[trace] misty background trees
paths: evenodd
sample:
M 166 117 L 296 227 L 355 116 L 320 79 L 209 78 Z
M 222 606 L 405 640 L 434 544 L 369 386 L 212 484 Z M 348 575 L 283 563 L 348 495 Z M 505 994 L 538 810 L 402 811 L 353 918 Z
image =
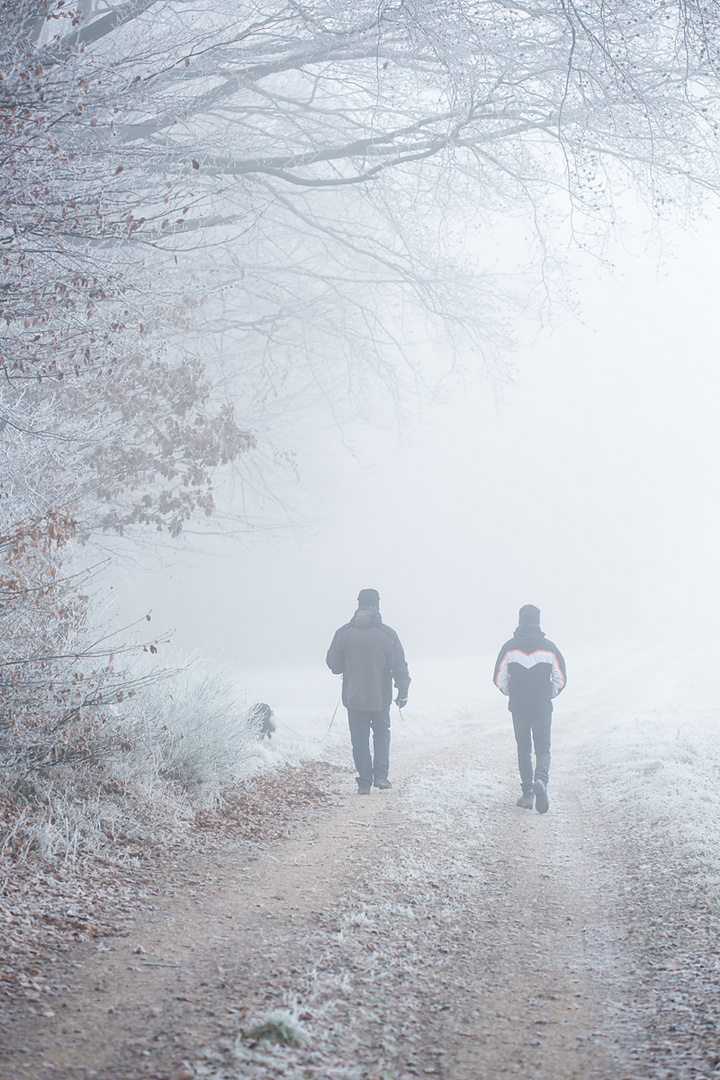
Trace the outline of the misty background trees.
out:
M 129 544 L 158 533 L 171 539 L 215 511 L 214 490 L 232 468 L 237 481 L 236 528 L 262 525 L 264 511 L 250 489 L 290 468 L 306 429 L 330 429 L 392 410 L 401 415 L 456 369 L 481 367 L 497 377 L 516 328 L 562 294 L 564 252 L 576 245 L 597 251 L 640 199 L 649 221 L 696 213 L 720 185 L 717 148 L 720 17 L 716 3 L 436 2 L 267 2 L 20 2 L 0 7 L 0 116 L 3 156 L 0 235 L 3 378 L 0 403 L 3 468 L 0 480 L 1 724 L 13 762 L 19 753 L 56 761 L 116 723 L 106 708 L 122 697 L 127 680 L 117 663 L 127 640 L 105 625 L 95 592 L 113 577 L 114 536 Z

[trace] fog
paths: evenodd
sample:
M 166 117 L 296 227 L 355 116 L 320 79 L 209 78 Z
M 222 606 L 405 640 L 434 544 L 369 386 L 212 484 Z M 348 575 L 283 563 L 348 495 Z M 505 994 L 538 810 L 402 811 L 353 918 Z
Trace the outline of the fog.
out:
M 703 236 L 677 234 L 663 263 L 640 250 L 611 252 L 612 273 L 590 259 L 577 259 L 577 314 L 556 309 L 550 325 L 510 357 L 514 379 L 496 386 L 470 373 L 454 395 L 425 410 L 422 422 L 402 431 L 369 428 L 354 437 L 359 453 L 346 453 L 331 430 L 322 456 L 298 446 L 300 482 L 312 504 L 312 522 L 249 542 L 215 538 L 191 548 L 166 549 L 129 573 L 120 597 L 124 616 L 137 616 L 152 608 L 154 630 L 172 629 L 176 647 L 238 667 L 322 661 L 334 630 L 351 617 L 360 587 L 378 588 L 384 619 L 400 633 L 412 667 L 414 658 L 488 652 L 512 633 L 519 605 L 530 602 L 542 608 L 544 629 L 567 654 L 600 640 L 613 644 L 690 635 L 713 624 L 716 599 L 718 445 L 716 411 L 718 383 L 716 320 L 719 224 L 705 223 Z

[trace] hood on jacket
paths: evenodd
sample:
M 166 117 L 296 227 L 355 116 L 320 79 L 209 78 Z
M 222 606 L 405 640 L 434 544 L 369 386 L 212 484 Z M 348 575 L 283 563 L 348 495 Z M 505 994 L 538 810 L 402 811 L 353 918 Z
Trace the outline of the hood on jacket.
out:
M 524 641 L 535 643 L 545 638 L 545 635 L 538 625 L 523 623 L 518 626 L 514 632 L 513 639 L 519 642 Z
M 376 606 L 360 605 L 351 620 L 349 625 L 355 628 L 365 628 L 382 624 L 382 617 Z

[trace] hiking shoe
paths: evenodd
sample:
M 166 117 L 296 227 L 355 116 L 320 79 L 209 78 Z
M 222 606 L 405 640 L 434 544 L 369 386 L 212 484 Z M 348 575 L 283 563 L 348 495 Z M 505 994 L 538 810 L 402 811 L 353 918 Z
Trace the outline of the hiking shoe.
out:
M 516 805 L 521 808 L 533 810 L 535 799 L 533 792 L 523 793 L 521 797 L 517 801 Z
M 392 788 L 392 783 L 386 778 L 379 778 L 374 781 L 375 787 L 381 790 L 388 790 Z
M 362 783 L 358 782 L 358 795 L 369 795 L 371 792 L 371 785 L 368 783 Z
M 535 808 L 539 814 L 547 813 L 549 808 L 549 801 L 547 791 L 547 787 L 544 781 L 536 780 L 534 784 L 535 794 Z

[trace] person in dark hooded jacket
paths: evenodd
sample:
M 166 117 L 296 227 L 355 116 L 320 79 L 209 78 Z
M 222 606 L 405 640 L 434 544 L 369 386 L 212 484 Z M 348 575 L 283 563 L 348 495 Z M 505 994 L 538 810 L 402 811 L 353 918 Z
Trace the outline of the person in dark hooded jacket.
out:
M 522 808 L 535 809 L 540 813 L 546 813 L 549 808 L 547 788 L 549 778 L 551 734 L 552 700 L 565 687 L 566 671 L 564 658 L 553 642 L 548 640 L 540 628 L 540 610 L 533 605 L 524 605 L 519 612 L 519 624 L 512 638 L 502 646 L 495 666 L 494 681 L 501 692 L 509 697 L 508 708 L 512 715 L 517 748 L 522 794 L 516 804 Z M 532 761 L 533 743 L 536 761 L 534 772 Z
M 394 682 L 397 689 L 396 703 L 402 708 L 407 702 L 410 679 L 403 649 L 396 632 L 383 623 L 379 608 L 379 593 L 373 589 L 362 589 L 358 596 L 358 608 L 350 622 L 336 631 L 327 655 L 327 664 L 333 673 L 343 675 L 342 700 L 347 710 L 359 794 L 369 794 L 373 785 L 382 790 L 393 787 L 389 779 L 390 713 Z M 373 754 L 370 750 L 370 731 L 373 735 Z

